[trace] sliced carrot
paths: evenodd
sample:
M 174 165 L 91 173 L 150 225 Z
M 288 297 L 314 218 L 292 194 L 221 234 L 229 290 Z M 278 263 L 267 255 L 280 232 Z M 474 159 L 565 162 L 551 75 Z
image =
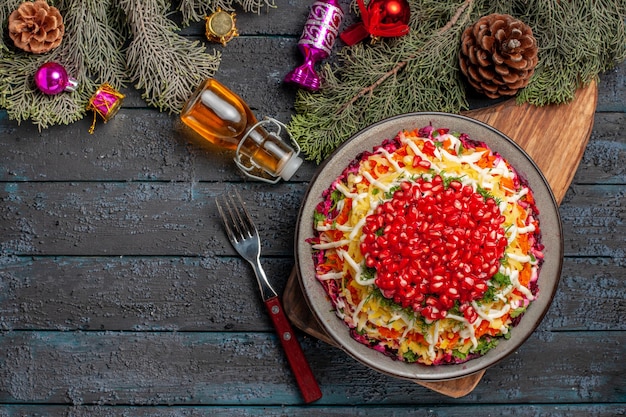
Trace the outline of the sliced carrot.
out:
M 340 258 L 337 252 L 332 251 L 328 251 L 327 253 L 326 251 L 326 264 L 334 266 L 340 266 L 344 263 L 343 262 Z
M 392 340 L 397 339 L 400 337 L 401 333 L 394 329 L 390 329 L 382 326 L 377 328 L 381 336 L 384 338 Z
M 500 177 L 499 181 L 501 186 L 501 188 L 505 188 L 509 190 L 515 190 L 513 179 L 506 177 Z
M 532 274 L 532 268 L 530 264 L 531 263 L 526 263 L 523 268 L 520 272 L 518 278 L 521 285 L 528 288 Z
M 343 239 L 344 232 L 343 232 L 339 230 L 330 230 L 325 233 L 328 233 L 331 238 L 330 242 L 331 241 L 337 241 Z
M 352 297 L 353 302 L 356 306 L 361 301 L 360 297 L 359 292 L 354 286 L 355 285 L 350 285 L 349 284 L 348 289 Z
M 419 344 L 426 345 L 426 343 L 424 337 L 421 333 L 415 332 L 409 332 L 407 335 L 407 339 L 411 341 Z
M 517 228 L 518 227 L 526 227 L 526 223 L 525 222 L 526 216 L 525 212 L 521 211 L 520 211 L 519 215 L 516 221 Z
M 380 175 L 385 174 L 389 171 L 389 167 L 388 165 L 378 164 L 375 169 L 375 173 L 376 173 L 375 177 L 378 178 Z
M 350 212 L 352 208 L 352 200 L 350 199 L 346 199 L 342 210 L 336 218 L 335 221 L 339 224 L 345 224 L 349 217 Z
M 517 236 L 517 241 L 521 250 L 525 254 L 529 253 L 530 249 L 530 245 L 529 241 L 528 236 L 527 234 L 521 234 Z
M 403 157 L 407 155 L 407 146 L 405 145 L 396 150 L 394 153 L 394 159 L 397 160 L 402 160 Z
M 475 336 L 477 339 L 481 337 L 485 334 L 486 334 L 489 328 L 489 321 L 485 320 L 483 320 L 479 326 L 479 327 L 475 329 Z
M 488 168 L 493 166 L 493 162 L 495 161 L 495 156 L 484 148 L 478 147 L 476 148 L 476 152 L 483 151 L 483 156 L 482 154 L 481 159 L 476 162 L 477 165 L 482 168 Z
M 447 342 L 449 343 L 448 346 L 455 346 L 458 342 L 460 338 L 460 334 L 458 332 L 456 333 L 448 333 L 447 337 L 449 341 Z
M 370 159 L 367 161 L 367 165 L 369 165 L 369 169 L 366 170 L 375 175 L 375 168 L 378 163 L 374 159 Z

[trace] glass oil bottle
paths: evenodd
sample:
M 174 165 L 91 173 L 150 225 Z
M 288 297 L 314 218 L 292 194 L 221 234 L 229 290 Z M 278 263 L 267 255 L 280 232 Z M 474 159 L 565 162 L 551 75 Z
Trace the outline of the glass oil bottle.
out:
M 296 142 L 292 139 L 284 125 L 276 120 L 267 118 L 259 123 L 246 103 L 237 95 L 213 78 L 209 78 L 198 87 L 182 109 L 180 117 L 182 121 L 209 142 L 219 147 L 235 151 L 235 163 L 247 176 L 268 182 L 275 183 L 281 179 L 288 180 L 293 176 L 302 163 L 302 159 L 298 156 L 300 149 Z M 258 168 L 269 175 L 271 179 L 253 173 Z M 282 139 L 281 134 L 290 136 L 291 144 Z

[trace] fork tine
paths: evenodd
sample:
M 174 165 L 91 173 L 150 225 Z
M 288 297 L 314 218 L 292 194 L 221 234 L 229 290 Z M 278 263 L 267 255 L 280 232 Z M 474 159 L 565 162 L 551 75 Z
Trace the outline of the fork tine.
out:
M 219 198 L 216 198 L 216 204 L 221 217 L 225 226 L 228 237 L 230 240 L 237 243 L 245 239 L 254 237 L 257 232 L 252 220 L 239 193 L 235 190 L 234 195 L 227 195 L 223 197 L 221 203 Z
M 246 205 L 237 191 L 235 191 L 235 195 L 238 200 L 239 204 L 234 204 L 234 206 L 238 208 L 237 213 L 241 225 L 245 226 L 247 234 L 251 237 L 258 233 L 254 223 L 251 218 L 250 214 L 246 208 Z M 230 199 L 234 202 L 232 195 Z
M 217 208 L 221 218 L 229 240 L 233 241 L 237 241 L 229 225 L 231 223 L 230 222 L 219 200 L 219 198 L 216 198 L 215 200 Z M 227 202 L 223 202 L 224 205 Z

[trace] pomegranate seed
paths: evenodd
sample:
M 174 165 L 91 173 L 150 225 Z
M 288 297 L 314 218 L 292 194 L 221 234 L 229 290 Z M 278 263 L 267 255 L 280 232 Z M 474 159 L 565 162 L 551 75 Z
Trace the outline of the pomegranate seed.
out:
M 449 183 L 449 187 L 454 190 L 457 191 L 461 190 L 462 186 L 463 186 L 462 183 L 456 180 L 454 180 Z
M 465 304 L 461 306 L 463 314 L 465 318 L 469 323 L 473 324 L 476 320 L 478 317 L 478 315 L 472 305 L 467 304 Z
M 446 294 L 445 293 L 440 295 L 439 299 L 444 309 L 447 310 L 453 307 L 454 305 L 454 300 Z
M 457 299 L 459 296 L 459 292 L 457 288 L 453 287 L 448 287 L 446 291 L 446 295 L 453 299 Z
M 426 319 L 433 320 L 434 320 L 433 315 L 433 307 L 431 306 L 426 306 L 428 307 L 424 307 L 421 311 L 422 317 L 423 315 Z
M 379 205 L 372 215 L 368 216 L 362 230 L 364 235 L 360 247 L 366 266 L 377 270 L 376 284 L 384 296 L 405 307 L 410 307 L 430 321 L 446 317 L 447 311 L 455 305 L 455 299 L 465 303 L 481 297 L 488 288 L 486 281 L 498 271 L 498 262 L 508 244 L 502 226 L 504 220 L 495 201 L 474 192 L 472 187 L 453 180 L 446 186 L 441 176 L 437 175 L 429 181 L 422 178 L 402 183 L 391 199 Z M 461 304 L 466 319 L 471 322 L 476 320 L 477 314 L 465 304 Z M 413 164 L 428 162 L 415 155 Z
M 475 280 L 470 277 L 466 277 L 468 276 L 464 277 L 462 282 L 461 284 L 463 289 L 467 290 L 471 290 L 474 286 Z

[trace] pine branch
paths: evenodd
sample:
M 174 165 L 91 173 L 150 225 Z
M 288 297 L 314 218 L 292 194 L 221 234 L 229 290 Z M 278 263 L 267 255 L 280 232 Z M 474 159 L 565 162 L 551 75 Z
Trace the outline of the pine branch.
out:
M 16 75 L 8 74 L 1 80 L 0 89 L 4 92 L 1 104 L 7 111 L 10 118 L 15 120 L 19 123 L 30 118 L 40 129 L 44 129 L 54 124 L 69 124 L 81 119 L 84 113 L 86 101 L 81 99 L 78 91 L 71 94 L 62 94 L 54 96 L 46 96 L 35 89 L 32 80 L 32 75 L 40 65 L 46 62 L 45 58 L 33 59 L 33 55 L 21 55 L 17 54 L 4 57 L 0 60 L 2 68 L 9 65 L 20 70 Z
M 71 40 L 64 40 L 58 54 L 66 65 L 73 69 L 80 84 L 87 83 L 91 80 L 95 83 L 99 84 L 107 82 L 117 88 L 123 87 L 128 81 L 126 73 L 125 57 L 122 51 L 125 41 L 125 36 L 115 28 L 119 25 L 114 16 L 115 0 L 61 0 L 59 7 L 67 11 L 64 17 L 64 22 L 66 29 L 66 34 Z M 87 91 L 96 91 L 91 88 Z
M 458 66 L 459 37 L 464 28 L 482 16 L 493 13 L 511 14 L 531 26 L 539 45 L 539 64 L 528 86 L 518 94 L 517 101 L 540 105 L 568 102 L 573 99 L 576 90 L 626 58 L 626 36 L 625 32 L 626 4 L 623 0 L 580 0 L 556 1 L 532 0 L 451 0 L 445 1 L 423 0 L 409 0 L 411 7 L 411 32 L 403 38 L 385 40 L 375 45 L 359 44 L 339 49 L 334 57 L 335 67 L 324 65 L 320 71 L 323 81 L 320 92 L 299 91 L 296 98 L 296 113 L 288 126 L 309 159 L 320 162 L 349 137 L 368 125 L 390 116 L 415 111 L 439 111 L 456 113 L 467 107 L 465 96 L 466 83 L 459 73 Z
M 166 16 L 169 6 L 164 0 L 119 0 L 120 6 L 126 13 L 133 37 L 126 53 L 128 69 L 136 88 L 144 90 L 143 97 L 149 105 L 175 113 L 179 112 L 190 94 L 203 80 L 214 75 L 219 65 L 220 55 L 217 51 L 212 55 L 208 55 L 200 42 L 192 42 L 176 34 L 179 28 Z
M 41 129 L 57 124 L 69 124 L 81 119 L 84 115 L 89 98 L 97 86 L 98 75 L 109 77 L 105 81 L 122 84 L 124 75 L 124 66 L 120 50 L 124 40 L 120 37 L 115 37 L 116 33 L 108 31 L 107 15 L 111 1 L 93 0 L 67 1 L 58 5 L 63 14 L 66 31 L 61 46 L 47 54 L 39 55 L 19 53 L 10 51 L 3 53 L 1 61 L 4 73 L 0 83 L 0 106 L 6 109 L 10 118 L 20 122 L 29 119 Z M 53 96 L 47 96 L 37 90 L 32 80 L 33 75 L 42 64 L 49 61 L 62 63 L 70 76 L 77 79 L 79 85 L 77 91 Z
M 2 34 L 7 33 L 8 19 L 9 15 L 16 9 L 17 9 L 23 0 L 4 0 L 0 6 L 0 27 L 2 30 Z M 4 42 L 5 38 L 4 36 L 0 36 L 0 52 L 9 52 L 9 50 Z
M 273 0 L 214 0 L 210 1 L 202 0 L 181 0 L 178 9 L 182 15 L 184 25 L 187 25 L 191 22 L 201 21 L 205 17 L 219 8 L 229 11 L 233 11 L 236 3 L 246 12 L 259 13 L 263 7 L 271 8 L 276 7 Z
M 327 65 L 321 71 L 323 82 L 321 90 L 314 93 L 299 90 L 296 101 L 296 116 L 292 118 L 289 127 L 307 157 L 319 163 L 344 141 L 359 130 L 382 119 L 399 114 L 415 111 L 441 111 L 456 112 L 467 107 L 463 84 L 456 64 L 458 51 L 457 44 L 460 33 L 470 20 L 474 0 L 466 0 L 454 7 L 438 1 L 423 2 L 420 9 L 412 10 L 411 32 L 402 38 L 387 40 L 375 45 L 359 44 L 341 49 L 337 54 L 338 66 L 334 69 Z
M 343 112 L 347 107 L 352 105 L 360 98 L 367 94 L 371 93 L 385 81 L 390 77 L 394 76 L 408 64 L 408 62 L 417 58 L 419 53 L 424 52 L 421 50 L 410 56 L 405 60 L 398 63 L 389 71 L 384 74 L 372 84 L 362 89 L 352 98 L 346 103 L 339 108 L 338 113 Z M 444 33 L 457 23 L 462 14 L 473 1 L 474 0 L 466 0 L 457 10 L 448 23 L 438 31 L 438 36 Z
M 589 83 L 601 74 L 626 58 L 626 3 L 615 0 L 600 0 L 592 2 L 581 0 L 572 0 L 568 2 L 555 3 L 538 0 L 528 0 L 522 12 L 522 18 L 531 26 L 540 47 L 540 61 L 535 74 L 526 88 L 519 93 L 516 100 L 521 103 L 526 102 L 539 106 L 555 103 L 566 103 L 574 99 L 576 89 Z

